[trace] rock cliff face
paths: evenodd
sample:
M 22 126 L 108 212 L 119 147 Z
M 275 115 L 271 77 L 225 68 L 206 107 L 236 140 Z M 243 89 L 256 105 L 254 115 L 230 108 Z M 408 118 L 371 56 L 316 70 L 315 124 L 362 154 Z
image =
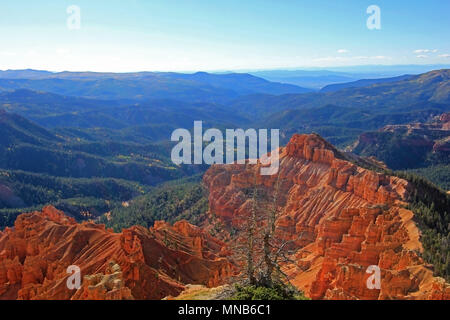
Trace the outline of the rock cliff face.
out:
M 432 120 L 426 123 L 414 123 L 402 125 L 389 125 L 375 132 L 371 132 L 363 133 L 352 147 L 348 148 L 353 152 L 365 156 L 374 156 L 383 161 L 392 169 L 404 169 L 422 167 L 439 164 L 448 164 L 450 160 L 450 113 L 446 113 L 432 119 Z
M 314 299 L 408 299 L 449 298 L 449 286 L 439 278 L 433 278 L 431 267 L 425 264 L 419 254 L 423 250 L 418 229 L 413 221 L 413 213 L 403 208 L 411 187 L 407 181 L 368 170 L 346 161 L 344 156 L 317 135 L 295 135 L 285 148 L 281 148 L 279 176 L 259 176 L 260 165 L 213 165 L 204 176 L 204 183 L 209 189 L 210 214 L 220 219 L 227 225 L 239 231 L 243 220 L 250 210 L 248 190 L 257 187 L 266 199 L 272 199 L 277 189 L 276 201 L 280 216 L 277 221 L 277 233 L 280 238 L 293 241 L 295 252 L 290 258 L 296 262 L 284 265 L 284 270 L 292 283 Z M 381 272 L 381 288 L 370 289 L 367 283 L 371 274 L 366 272 L 369 266 L 377 266 Z
M 113 233 L 102 225 L 86 222 L 79 224 L 53 207 L 46 207 L 40 212 L 23 214 L 18 217 L 13 228 L 8 228 L 0 233 L 0 299 L 160 299 L 169 295 L 175 296 L 184 289 L 184 285 L 189 283 L 216 286 L 221 284 L 231 274 L 232 268 L 224 257 L 227 253 L 224 244 L 186 222 L 179 222 L 172 226 L 162 222 L 156 223 L 153 228 L 133 227 L 120 233 Z M 73 265 L 78 266 L 84 279 L 80 289 L 69 290 L 66 283 L 69 276 L 67 268 Z

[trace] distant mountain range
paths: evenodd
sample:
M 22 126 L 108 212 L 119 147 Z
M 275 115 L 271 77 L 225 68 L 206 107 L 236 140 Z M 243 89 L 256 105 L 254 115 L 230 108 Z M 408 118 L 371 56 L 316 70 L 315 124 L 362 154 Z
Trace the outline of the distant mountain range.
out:
M 446 69 L 450 68 L 450 65 L 394 65 L 390 66 L 376 65 L 369 65 L 367 66 L 341 67 L 327 68 L 316 68 L 293 70 L 277 70 L 249 71 L 250 74 L 272 81 L 297 85 L 303 87 L 319 90 L 329 85 L 353 82 L 364 79 L 381 79 L 398 77 L 408 74 L 415 75 L 425 73 L 433 70 Z
M 343 72 L 339 72 L 324 70 L 312 71 L 294 70 L 292 71 L 286 70 L 262 71 L 251 72 L 251 74 L 268 80 L 273 81 L 292 84 L 317 90 L 319 90 L 325 86 L 330 84 L 350 82 L 361 79 L 362 75 Z M 370 75 L 374 77 L 376 75 Z
M 241 112 L 243 116 L 254 119 L 257 127 L 266 128 L 280 128 L 285 139 L 297 132 L 317 132 L 333 143 L 342 147 L 351 143 L 356 139 L 358 135 L 368 130 L 375 130 L 389 124 L 403 124 L 415 121 L 425 121 L 450 110 L 450 70 L 439 70 L 393 82 L 389 79 L 388 81 L 371 84 L 365 87 L 352 87 L 344 88 L 338 91 L 301 94 L 290 94 L 277 96 L 260 94 L 247 96 L 234 100 L 230 107 L 237 112 Z
M 165 79 L 172 79 L 174 85 L 165 88 L 164 99 L 143 99 L 147 89 L 137 89 L 144 82 L 154 83 L 156 74 L 141 73 L 129 74 L 65 73 L 56 74 L 30 70 L 17 72 L 17 76 L 24 74 L 41 80 L 1 80 L 11 88 L 27 83 L 32 87 L 38 86 L 36 82 L 42 81 L 54 91 L 68 92 L 74 90 L 73 85 L 79 86 L 77 95 L 83 93 L 80 86 L 85 86 L 86 91 L 90 90 L 88 83 L 100 81 L 99 86 L 107 82 L 124 81 L 136 91 L 138 99 L 126 99 L 119 84 L 112 94 L 101 94 L 110 100 L 88 98 L 20 88 L 0 92 L 0 106 L 7 111 L 21 115 L 47 128 L 64 128 L 65 134 L 83 134 L 84 139 L 109 136 L 115 140 L 122 135 L 134 142 L 167 140 L 171 130 L 179 127 L 190 128 L 195 120 L 203 120 L 208 127 L 258 127 L 281 128 L 286 138 L 295 132 L 308 132 L 317 131 L 333 143 L 341 146 L 352 142 L 358 135 L 367 130 L 375 130 L 388 124 L 403 124 L 414 121 L 423 121 L 447 111 L 450 104 L 449 91 L 449 70 L 434 71 L 422 75 L 358 81 L 326 87 L 320 92 L 296 93 L 300 88 L 294 86 L 284 87 L 252 76 L 241 74 L 218 75 L 202 73 L 190 74 L 160 74 Z M 204 101 L 197 102 L 184 94 L 180 94 L 186 81 L 190 83 L 198 98 L 202 97 L 204 86 L 211 80 L 215 85 L 210 94 L 204 97 Z M 235 81 L 237 89 L 232 94 L 223 96 L 220 103 L 209 101 L 217 99 L 226 90 L 231 90 Z M 261 93 L 268 89 L 280 92 L 294 87 L 294 92 L 287 94 L 271 94 Z M 51 87 L 51 81 L 59 82 L 60 87 Z M 251 92 L 249 88 L 260 91 L 256 93 L 244 94 Z M 111 99 L 119 95 L 125 99 Z M 118 78 L 110 80 L 109 76 Z M 101 89 L 95 86 L 94 91 Z M 242 95 L 236 94 L 239 89 Z M 137 78 L 136 83 L 131 78 Z
M 399 81 L 412 79 L 414 77 L 411 75 L 404 75 L 396 77 L 390 78 L 371 79 L 367 79 L 357 80 L 357 81 L 338 84 L 334 84 L 326 86 L 319 91 L 323 92 L 332 92 L 341 90 L 347 88 L 357 88 L 366 87 L 375 84 L 384 83 L 397 82 Z
M 117 74 L 82 72 L 72 72 L 52 73 L 30 70 L 22 70 L 20 71 L 12 71 L 0 72 L 0 90 L 6 91 L 20 89 L 27 89 L 52 93 L 68 96 L 110 100 L 125 100 L 168 99 L 196 102 L 226 102 L 244 95 L 259 93 L 279 95 L 289 93 L 303 93 L 313 91 L 290 84 L 275 83 L 247 74 L 232 73 L 228 74 L 212 74 L 201 72 L 191 74 L 171 73 L 157 73 L 149 72 Z

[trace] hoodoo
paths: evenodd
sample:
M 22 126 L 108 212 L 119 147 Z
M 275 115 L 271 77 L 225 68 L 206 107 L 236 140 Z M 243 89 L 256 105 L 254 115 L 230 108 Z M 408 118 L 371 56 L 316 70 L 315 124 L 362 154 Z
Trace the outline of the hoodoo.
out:
M 0 299 L 161 299 L 169 295 L 176 296 L 184 289 L 185 284 L 202 284 L 208 286 L 216 286 L 222 284 L 231 273 L 232 267 L 225 257 L 226 253 L 225 244 L 205 233 L 200 229 L 185 222 L 181 221 L 172 226 L 162 222 L 149 229 L 137 226 L 115 233 L 101 225 L 88 222 L 79 224 L 53 207 L 45 207 L 42 211 L 23 214 L 18 217 L 13 228 L 7 228 L 4 232 L 0 232 Z M 83 282 L 79 290 L 70 290 L 66 283 L 68 277 L 67 268 L 72 265 L 79 266 Z
M 450 287 L 444 280 L 433 276 L 432 266 L 426 264 L 421 257 L 423 249 L 420 239 L 420 232 L 413 219 L 413 212 L 405 208 L 412 187 L 406 180 L 365 169 L 347 160 L 345 156 L 318 135 L 294 135 L 287 146 L 280 149 L 280 165 L 279 176 L 259 176 L 258 165 L 213 165 L 204 176 L 204 182 L 209 190 L 210 213 L 222 220 L 226 224 L 238 229 L 250 209 L 245 191 L 256 186 L 270 199 L 279 185 L 277 204 L 280 216 L 277 222 L 277 232 L 285 239 L 294 241 L 296 253 L 290 258 L 296 263 L 285 263 L 284 270 L 291 282 L 313 299 L 450 299 Z M 377 289 L 366 285 L 371 273 L 366 272 L 371 265 L 381 270 L 381 288 Z

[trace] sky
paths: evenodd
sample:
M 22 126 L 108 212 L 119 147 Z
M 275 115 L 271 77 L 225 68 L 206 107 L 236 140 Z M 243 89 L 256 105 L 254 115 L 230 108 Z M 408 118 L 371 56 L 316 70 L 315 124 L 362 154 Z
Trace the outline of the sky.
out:
M 56 71 L 98 71 L 107 72 L 158 71 L 187 71 L 252 70 L 363 65 L 428 64 L 450 64 L 450 18 L 450 1 L 446 0 L 261 0 L 45 0 L 2 0 L 0 4 L 0 70 L 29 68 Z M 376 5 L 380 10 L 380 29 L 368 29 L 367 20 L 373 15 L 366 12 L 370 5 Z M 79 20 L 77 14 L 78 10 L 67 10 L 74 7 L 79 9 Z

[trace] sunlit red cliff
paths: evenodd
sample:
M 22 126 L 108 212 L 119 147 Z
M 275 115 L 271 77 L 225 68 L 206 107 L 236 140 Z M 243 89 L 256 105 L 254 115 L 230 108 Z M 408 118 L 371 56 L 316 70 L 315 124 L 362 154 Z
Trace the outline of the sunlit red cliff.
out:
M 159 299 L 169 296 L 177 296 L 189 283 L 214 287 L 227 283 L 235 271 L 232 259 L 233 244 L 250 209 L 249 199 L 244 192 L 255 185 L 263 189 L 268 199 L 273 195 L 279 182 L 277 205 L 281 215 L 277 222 L 277 232 L 284 240 L 293 240 L 296 253 L 290 258 L 295 262 L 284 264 L 283 269 L 293 284 L 314 299 L 450 299 L 450 287 L 443 279 L 433 276 L 433 269 L 420 257 L 423 250 L 413 212 L 405 208 L 412 186 L 405 180 L 365 169 L 348 160 L 332 146 L 317 135 L 294 135 L 286 147 L 281 148 L 279 176 L 260 176 L 260 165 L 214 165 L 205 173 L 203 181 L 209 192 L 209 218 L 215 217 L 223 222 L 224 228 L 219 240 L 208 234 L 213 222 L 208 219 L 200 228 L 183 221 L 170 225 L 161 221 L 149 229 L 137 226 L 115 233 L 91 222 L 78 223 L 50 206 L 41 211 L 19 215 L 13 227 L 0 232 L 0 299 Z M 71 265 L 79 266 L 84 277 L 82 288 L 70 291 L 65 284 L 68 276 L 66 268 Z M 368 289 L 366 282 L 370 274 L 365 272 L 371 264 L 381 268 L 381 289 Z M 228 232 L 231 227 L 239 231 L 236 236 Z
M 421 258 L 422 246 L 420 242 L 420 232 L 413 220 L 414 214 L 405 208 L 406 200 L 411 187 L 407 181 L 362 168 L 348 161 L 333 147 L 317 135 L 295 135 L 286 147 L 281 150 L 279 176 L 260 176 L 259 166 L 243 165 L 214 166 L 204 175 L 204 181 L 209 189 L 210 211 L 226 223 L 238 229 L 251 207 L 244 191 L 256 184 L 264 189 L 270 199 L 273 195 L 276 183 L 280 181 L 278 205 L 281 216 L 278 220 L 277 229 L 283 239 L 294 240 L 297 251 L 292 258 L 296 262 L 284 265 L 291 282 L 313 299 L 425 299 L 450 298 L 450 288 L 442 279 L 433 277 L 432 266 L 427 265 Z M 372 265 L 381 267 L 381 290 L 369 289 L 366 283 L 369 275 L 365 270 Z
M 160 299 L 169 295 L 176 295 L 184 289 L 184 284 L 193 283 L 215 286 L 223 282 L 231 271 L 231 266 L 224 257 L 226 254 L 225 245 L 186 222 L 178 222 L 173 227 L 159 221 L 153 228 L 148 229 L 138 226 L 123 230 L 121 233 L 114 233 L 101 225 L 88 222 L 79 224 L 52 207 L 46 207 L 42 211 L 19 215 L 13 228 L 8 228 L 0 234 L 0 299 L 114 299 L 118 298 L 141 299 Z M 66 283 L 68 277 L 67 268 L 72 265 L 79 266 L 84 278 L 82 287 L 78 290 L 68 290 Z M 109 286 L 105 281 L 108 274 L 113 274 L 117 284 Z M 121 272 L 111 269 L 116 263 Z

